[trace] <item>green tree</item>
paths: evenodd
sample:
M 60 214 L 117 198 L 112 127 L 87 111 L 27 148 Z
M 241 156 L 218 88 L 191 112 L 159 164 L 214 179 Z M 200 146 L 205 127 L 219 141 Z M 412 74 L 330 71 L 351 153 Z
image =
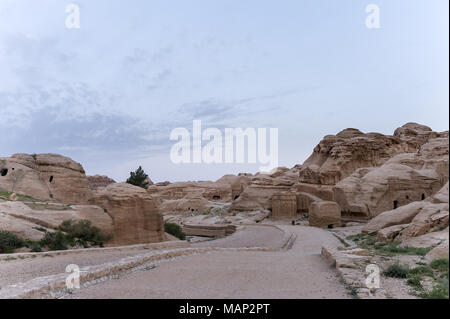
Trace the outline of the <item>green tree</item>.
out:
M 148 176 L 144 171 L 140 165 L 139 168 L 134 172 L 130 172 L 130 176 L 127 180 L 126 182 L 128 183 L 139 187 L 146 188 L 149 186 Z

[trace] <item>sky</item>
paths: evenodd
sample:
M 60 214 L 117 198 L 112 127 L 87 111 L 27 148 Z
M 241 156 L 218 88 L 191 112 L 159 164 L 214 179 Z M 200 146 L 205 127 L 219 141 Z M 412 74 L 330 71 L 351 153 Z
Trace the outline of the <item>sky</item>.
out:
M 396 128 L 408 122 L 418 122 L 438 131 L 448 130 L 449 102 L 449 0 L 339 0 L 244 0 L 164 0 L 159 1 L 145 0 L 0 0 L 0 135 L 0 158 L 17 153 L 59 153 L 80 162 L 88 175 L 102 174 L 123 182 L 140 164 L 153 181 L 214 180 L 228 173 L 257 172 L 259 164 L 173 164 L 169 152 L 175 142 L 168 137 L 177 126 L 192 131 L 193 120 L 201 120 L 203 128 L 278 128 L 278 165 L 289 167 L 303 163 L 323 136 L 351 127 L 362 131 L 392 134 Z M 80 28 L 66 28 L 67 6 L 73 2 L 79 7 Z M 379 28 L 366 28 L 367 4 L 376 4 L 379 8 Z

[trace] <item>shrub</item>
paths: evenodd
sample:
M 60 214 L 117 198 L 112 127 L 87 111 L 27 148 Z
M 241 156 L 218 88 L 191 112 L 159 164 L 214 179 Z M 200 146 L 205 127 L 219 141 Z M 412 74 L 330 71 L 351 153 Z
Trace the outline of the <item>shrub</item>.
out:
M 103 234 L 99 228 L 92 225 L 91 221 L 87 220 L 81 220 L 77 221 L 69 220 L 64 220 L 59 227 L 60 230 L 67 233 L 70 237 L 77 240 L 82 246 L 86 247 L 90 246 L 88 244 L 103 246 L 103 243 L 109 239 L 109 237 Z
M 432 291 L 423 293 L 420 295 L 422 298 L 429 299 L 449 299 L 449 283 L 448 279 L 441 281 L 436 285 L 434 286 Z
M 433 277 L 434 275 L 433 270 L 428 266 L 419 266 L 410 270 L 408 275 L 411 276 L 417 275 L 424 276 L 428 276 Z
M 447 258 L 440 258 L 432 261 L 430 265 L 431 267 L 432 268 L 438 271 L 443 272 L 447 271 L 448 273 L 449 267 L 449 259 Z
M 407 277 L 409 273 L 409 268 L 406 266 L 401 265 L 397 263 L 390 266 L 385 270 L 383 274 L 388 277 L 399 278 L 407 278 Z
M 186 235 L 182 232 L 182 228 L 177 224 L 173 223 L 165 222 L 164 227 L 166 232 L 182 240 L 185 240 Z
M 126 182 L 133 185 L 144 188 L 146 188 L 149 186 L 149 182 L 147 180 L 148 176 L 144 171 L 140 165 L 139 168 L 134 172 L 130 172 L 130 176 L 127 180 Z
M 413 287 L 417 289 L 418 290 L 422 290 L 423 288 L 421 283 L 422 277 L 421 275 L 416 274 L 411 276 L 410 277 L 407 281 L 408 284 Z
M 13 253 L 15 249 L 20 248 L 25 246 L 25 241 L 14 234 L 10 232 L 6 231 L 0 231 L 0 253 Z
M 57 232 L 47 232 L 40 242 L 40 245 L 45 246 L 46 246 L 51 250 L 64 250 L 68 249 L 68 245 L 69 245 L 74 242 L 73 241 L 69 236 L 60 231 L 55 231 Z
M 432 248 L 412 247 L 398 247 L 399 243 L 395 242 L 383 245 L 379 245 L 377 248 L 377 252 L 382 254 L 393 255 L 399 254 L 404 255 L 414 255 L 423 256 L 427 254 Z
M 30 247 L 32 252 L 41 252 L 42 250 L 41 244 L 38 242 L 33 242 L 31 243 L 31 247 Z

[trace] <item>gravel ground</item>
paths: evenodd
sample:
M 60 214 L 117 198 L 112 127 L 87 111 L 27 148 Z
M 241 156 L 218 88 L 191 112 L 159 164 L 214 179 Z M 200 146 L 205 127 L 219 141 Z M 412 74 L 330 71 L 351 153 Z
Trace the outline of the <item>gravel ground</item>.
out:
M 334 270 L 327 265 L 320 255 L 321 245 L 328 243 L 336 243 L 337 239 L 327 231 L 311 227 L 295 226 L 279 226 L 288 231 L 297 233 L 297 239 L 292 248 L 286 251 L 270 252 L 240 251 L 226 251 L 192 255 L 161 263 L 153 270 L 137 272 L 100 284 L 83 289 L 65 297 L 70 298 L 349 298 L 348 292 L 340 283 Z M 228 238 L 230 245 L 237 245 L 240 234 Z M 271 233 L 269 237 L 274 235 L 272 227 L 261 227 L 261 231 Z M 246 246 L 249 242 L 245 237 L 241 239 Z M 223 239 L 219 243 L 226 246 L 227 239 Z M 254 231 L 253 236 L 259 237 L 258 231 Z

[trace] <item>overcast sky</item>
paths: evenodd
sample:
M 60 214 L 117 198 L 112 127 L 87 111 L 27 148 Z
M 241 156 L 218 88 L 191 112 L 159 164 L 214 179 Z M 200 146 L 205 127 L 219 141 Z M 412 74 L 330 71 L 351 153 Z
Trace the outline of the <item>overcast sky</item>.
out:
M 291 167 L 304 161 L 324 135 L 334 134 L 347 127 L 390 134 L 398 127 L 410 121 L 422 123 L 437 131 L 448 130 L 449 79 L 448 0 L 359 1 L 355 0 L 163 0 L 81 0 L 74 2 L 80 7 L 80 29 L 66 28 L 66 7 L 71 1 L 53 0 L 0 0 L 0 157 L 20 153 L 60 153 L 81 163 L 88 174 L 106 174 L 120 181 L 140 164 L 154 181 L 214 180 L 225 174 L 257 170 L 256 165 L 171 164 L 168 151 L 175 142 L 169 140 L 170 131 L 178 126 L 192 130 L 192 120 L 201 120 L 204 127 L 279 128 L 279 165 Z M 380 9 L 380 29 L 368 29 L 365 24 L 368 3 L 378 4 Z

